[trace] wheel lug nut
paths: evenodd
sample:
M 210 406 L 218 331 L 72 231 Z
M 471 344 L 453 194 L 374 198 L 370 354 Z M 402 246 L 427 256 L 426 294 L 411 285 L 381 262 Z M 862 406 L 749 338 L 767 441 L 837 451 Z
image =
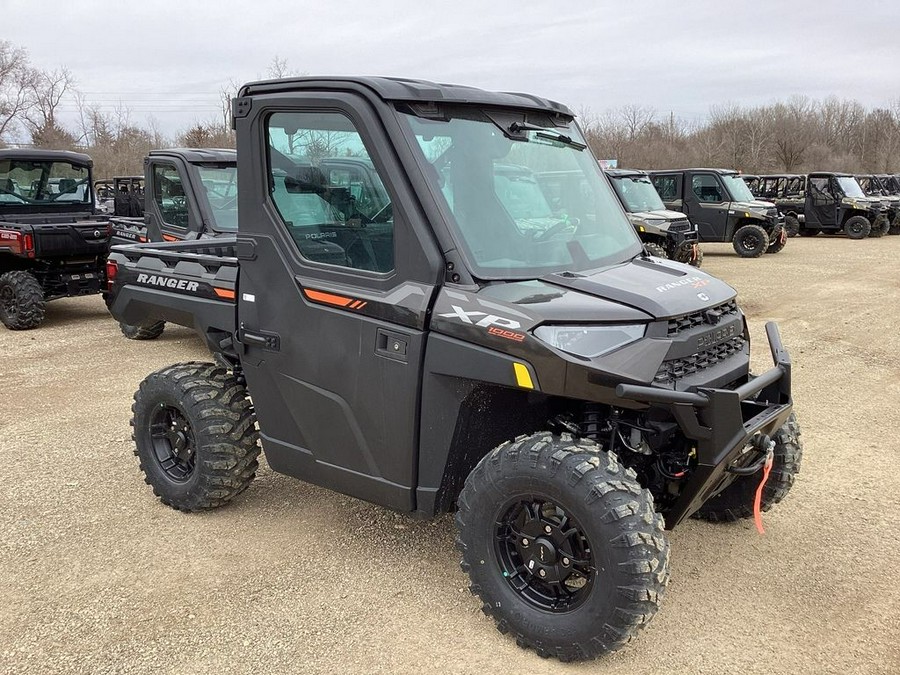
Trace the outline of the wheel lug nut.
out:
M 548 534 L 550 534 L 552 532 L 552 528 L 550 525 L 546 525 L 544 529 L 544 531 Z
M 527 538 L 523 538 L 522 541 L 522 546 L 525 547 L 529 546 L 529 541 Z
M 566 566 L 568 566 L 570 561 L 569 560 L 568 558 L 564 557 L 562 559 L 562 564 Z
M 546 571 L 543 569 L 542 568 L 539 572 L 539 574 L 541 577 L 545 577 L 546 575 Z

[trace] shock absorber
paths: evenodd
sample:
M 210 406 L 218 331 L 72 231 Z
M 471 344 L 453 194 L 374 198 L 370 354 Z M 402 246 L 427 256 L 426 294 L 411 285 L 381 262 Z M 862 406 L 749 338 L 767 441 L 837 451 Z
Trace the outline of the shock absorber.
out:
M 601 406 L 595 403 L 588 403 L 584 405 L 584 410 L 581 427 L 583 435 L 597 442 L 601 442 L 600 433 L 606 430 L 606 419 Z

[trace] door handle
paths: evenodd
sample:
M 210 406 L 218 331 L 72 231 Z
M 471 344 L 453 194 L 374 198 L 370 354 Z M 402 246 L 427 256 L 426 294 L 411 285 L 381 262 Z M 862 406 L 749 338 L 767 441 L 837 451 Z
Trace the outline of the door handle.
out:
M 379 327 L 376 332 L 376 342 L 375 353 L 380 356 L 405 363 L 408 361 L 408 336 L 403 334 L 387 331 Z
M 239 331 L 239 342 L 244 346 L 244 350 L 249 346 L 253 346 L 272 351 L 280 351 L 280 337 L 278 334 L 261 331 L 250 331 L 243 328 Z

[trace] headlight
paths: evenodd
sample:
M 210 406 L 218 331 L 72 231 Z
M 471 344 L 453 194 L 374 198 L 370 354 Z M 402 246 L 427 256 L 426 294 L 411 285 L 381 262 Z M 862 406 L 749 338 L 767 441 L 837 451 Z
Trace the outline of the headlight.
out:
M 603 325 L 583 326 L 561 325 L 541 325 L 533 331 L 534 335 L 543 342 L 564 352 L 586 358 L 592 358 L 600 356 L 643 337 L 645 332 L 645 325 L 641 324 L 634 325 Z
M 646 224 L 651 226 L 658 227 L 664 225 L 667 221 L 664 219 L 649 218 L 645 220 Z

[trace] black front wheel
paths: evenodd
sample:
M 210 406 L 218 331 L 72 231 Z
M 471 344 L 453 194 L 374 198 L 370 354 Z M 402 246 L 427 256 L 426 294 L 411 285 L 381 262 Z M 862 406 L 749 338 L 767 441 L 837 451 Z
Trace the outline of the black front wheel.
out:
M 777 227 L 770 237 L 770 243 L 766 251 L 767 254 L 773 254 L 778 253 L 785 248 L 787 237 L 785 229 L 781 227 Z
M 0 277 L 0 320 L 8 328 L 12 330 L 25 330 L 35 328 L 43 322 L 45 315 L 45 300 L 43 290 L 37 278 L 30 272 L 17 270 L 4 273 Z
M 795 215 L 785 215 L 785 232 L 788 237 L 797 237 L 800 233 L 800 221 Z
M 741 227 L 735 232 L 733 240 L 733 248 L 740 257 L 745 258 L 756 258 L 761 256 L 769 247 L 770 243 L 768 235 L 761 226 L 753 224 L 749 224 Z
M 652 256 L 664 259 L 668 258 L 667 254 L 663 246 L 659 244 L 652 242 L 647 242 L 649 243 L 644 243 L 644 247 L 648 254 Z
M 484 458 L 470 474 L 457 503 L 458 548 L 462 553 L 462 568 L 470 575 L 472 592 L 481 598 L 483 612 L 494 619 L 499 631 L 514 634 L 520 646 L 534 648 L 539 655 L 567 661 L 591 659 L 625 645 L 656 613 L 669 578 L 669 548 L 661 516 L 655 512 L 652 495 L 638 484 L 634 472 L 591 441 L 543 432 L 505 443 Z
M 851 239 L 858 240 L 867 238 L 870 234 L 872 225 L 869 220 L 864 216 L 853 216 L 847 220 L 844 226 L 844 230 L 847 236 Z

